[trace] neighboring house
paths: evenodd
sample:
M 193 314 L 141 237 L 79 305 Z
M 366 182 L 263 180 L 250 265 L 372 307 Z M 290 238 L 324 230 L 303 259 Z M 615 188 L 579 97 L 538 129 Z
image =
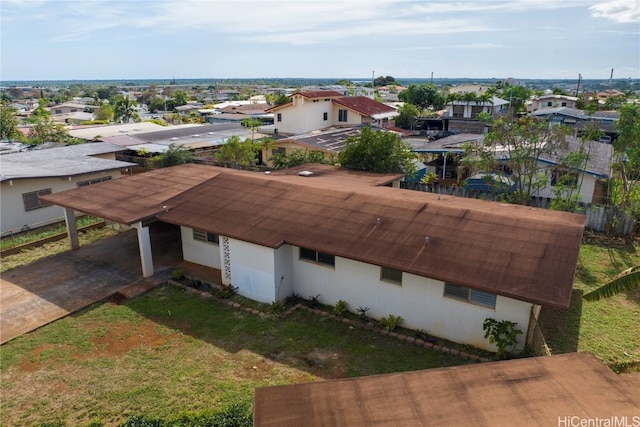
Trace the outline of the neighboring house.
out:
M 609 98 L 614 97 L 624 97 L 625 93 L 614 89 L 611 89 L 600 92 L 599 91 L 596 95 L 599 101 L 605 101 Z
M 278 133 L 294 135 L 335 126 L 352 126 L 364 124 L 372 126 L 383 127 L 392 118 L 398 115 L 397 111 L 393 108 L 363 96 L 346 97 L 335 91 L 315 91 L 311 92 L 301 92 L 291 95 L 289 103 L 273 107 L 266 111 L 274 113 L 274 125 Z
M 570 353 L 557 355 L 387 374 L 352 378 L 343 378 L 289 385 L 255 388 L 254 427 L 307 426 L 433 426 L 446 427 L 471 426 L 511 426 L 528 427 L 551 426 L 632 426 L 640 423 L 640 372 L 616 374 L 591 353 Z
M 531 113 L 531 116 L 548 120 L 551 126 L 560 125 L 565 125 L 574 129 L 579 133 L 585 129 L 590 123 L 597 123 L 599 129 L 612 138 L 616 137 L 618 133 L 616 127 L 616 123 L 620 117 L 620 113 L 613 111 L 597 111 L 590 115 L 587 111 L 566 107 L 559 107 L 557 108 L 543 108 Z
M 201 115 L 206 116 L 210 124 L 229 122 L 238 122 L 238 123 L 247 118 L 260 120 L 263 124 L 273 124 L 273 113 L 267 112 L 271 106 L 266 103 L 251 103 L 249 104 L 239 104 L 229 105 L 219 108 L 217 108 L 213 111 L 202 110 Z
M 489 88 L 489 86 L 477 84 L 462 84 L 457 86 L 451 87 L 447 90 L 447 93 L 465 94 L 466 93 L 474 93 L 477 95 L 482 95 L 486 93 Z
M 476 119 L 478 114 L 482 112 L 488 113 L 494 117 L 504 113 L 508 110 L 509 102 L 494 96 L 490 101 L 465 101 L 461 100 L 450 102 L 445 106 L 445 118 L 457 118 Z
M 200 108 L 201 110 L 204 106 L 204 104 L 198 103 L 189 103 L 187 104 L 175 107 L 175 111 L 179 114 L 182 115 L 189 116 L 191 112 L 197 113 Z
M 0 156 L 1 176 L 1 233 L 4 235 L 62 220 L 63 212 L 61 208 L 41 200 L 40 196 L 118 178 L 124 173 L 128 172 L 135 164 L 115 160 L 115 152 L 119 151 L 120 147 L 105 143 L 91 143 L 4 155 Z
M 223 284 L 236 286 L 241 295 L 264 303 L 278 302 L 295 293 L 303 296 L 318 295 L 321 302 L 330 306 L 343 299 L 350 307 L 367 306 L 373 319 L 393 314 L 404 319 L 403 325 L 441 338 L 486 349 L 495 349 L 485 338 L 482 324 L 486 318 L 513 321 L 526 337 L 532 315 L 537 317 L 541 306 L 568 308 L 584 225 L 583 215 L 389 188 L 402 176 L 354 171 L 327 165 L 309 165 L 268 174 L 191 164 L 134 175 L 116 183 L 108 182 L 96 187 L 45 196 L 46 201 L 65 207 L 69 218 L 74 209 L 134 227 L 138 233 L 143 275 L 150 276 L 154 271 L 148 224 L 155 220 L 179 226 L 184 260 L 219 270 Z
M 326 160 L 335 160 L 337 155 L 346 147 L 346 142 L 349 137 L 359 137 L 361 130 L 361 126 L 350 127 L 342 128 L 341 127 L 315 131 L 305 134 L 293 136 L 283 139 L 276 140 L 271 144 L 263 146 L 262 151 L 262 158 L 265 159 L 268 166 L 272 166 L 270 159 L 272 155 L 277 153 L 290 155 L 294 150 L 306 150 L 323 152 Z
M 535 111 L 539 110 L 543 108 L 557 108 L 562 107 L 575 108 L 576 103 L 579 99 L 577 97 L 562 95 L 549 94 L 533 98 L 531 106 L 531 111 Z
M 74 113 L 79 112 L 94 113 L 92 112 L 100 107 L 92 105 L 83 104 L 74 102 L 68 102 L 46 108 L 51 112 L 53 116 Z

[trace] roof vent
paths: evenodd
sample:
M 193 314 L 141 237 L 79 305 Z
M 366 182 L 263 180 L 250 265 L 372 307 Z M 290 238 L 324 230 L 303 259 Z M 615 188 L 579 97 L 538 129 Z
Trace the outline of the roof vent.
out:
M 313 175 L 313 173 L 312 171 L 304 170 L 305 171 L 300 171 L 298 174 L 299 176 L 308 177 Z

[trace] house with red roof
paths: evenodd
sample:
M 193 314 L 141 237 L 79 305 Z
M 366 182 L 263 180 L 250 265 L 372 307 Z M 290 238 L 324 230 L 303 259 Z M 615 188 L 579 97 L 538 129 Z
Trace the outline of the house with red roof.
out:
M 266 111 L 274 113 L 274 124 L 278 134 L 298 135 L 333 126 L 350 126 L 365 125 L 384 128 L 388 121 L 399 114 L 394 108 L 364 96 L 358 96 L 346 97 L 336 91 L 321 90 L 317 91 L 299 92 L 292 95 L 288 103 L 273 107 Z

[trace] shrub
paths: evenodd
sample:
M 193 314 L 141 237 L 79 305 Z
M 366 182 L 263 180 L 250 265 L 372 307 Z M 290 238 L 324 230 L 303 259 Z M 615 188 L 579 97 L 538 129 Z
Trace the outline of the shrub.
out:
M 348 304 L 347 302 L 343 300 L 339 300 L 335 305 L 333 309 L 334 314 L 341 316 L 343 316 L 347 313 L 348 309 Z
M 309 297 L 309 302 L 308 300 L 309 307 L 313 308 L 317 308 L 320 306 L 320 302 L 319 300 L 320 294 L 317 295 Z
M 173 280 L 180 280 L 184 277 L 184 273 L 182 270 L 178 269 L 174 269 L 171 273 L 170 278 Z
M 517 342 L 517 335 L 524 333 L 516 327 L 517 323 L 505 320 L 499 321 L 492 318 L 486 318 L 483 324 L 483 329 L 485 332 L 484 338 L 488 338 L 490 344 L 495 344 L 497 348 L 497 356 L 501 359 L 506 357 L 508 347 L 514 348 Z
M 304 300 L 303 299 L 299 294 L 298 294 L 294 292 L 293 294 L 285 298 L 285 303 L 290 305 L 292 306 L 297 304 Z
M 285 309 L 285 305 L 284 301 L 274 301 L 274 302 L 270 304 L 269 311 L 274 314 L 278 314 L 282 313 Z
M 223 286 L 219 289 L 217 290 L 217 294 L 220 298 L 227 299 L 231 298 L 236 295 L 238 294 L 238 287 L 235 287 L 231 285 L 227 285 L 229 286 Z
M 364 320 L 367 318 L 367 314 L 366 314 L 370 309 L 369 307 L 365 306 L 366 307 L 359 306 L 356 310 L 359 314 L 361 319 Z
M 390 314 L 386 317 L 381 317 L 380 322 L 384 327 L 387 331 L 391 332 L 403 322 L 403 318 L 400 316 L 395 316 L 391 314 Z

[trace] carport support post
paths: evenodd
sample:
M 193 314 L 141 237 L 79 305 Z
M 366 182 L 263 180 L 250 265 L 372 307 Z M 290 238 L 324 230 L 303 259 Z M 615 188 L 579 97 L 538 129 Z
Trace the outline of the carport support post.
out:
M 142 225 L 142 221 L 131 225 L 136 229 L 137 233 L 143 276 L 148 277 L 152 276 L 154 273 L 152 254 L 150 239 L 149 228 Z
M 76 220 L 75 213 L 73 209 L 65 208 L 64 212 L 64 216 L 70 243 L 71 250 L 76 250 L 80 247 Z

